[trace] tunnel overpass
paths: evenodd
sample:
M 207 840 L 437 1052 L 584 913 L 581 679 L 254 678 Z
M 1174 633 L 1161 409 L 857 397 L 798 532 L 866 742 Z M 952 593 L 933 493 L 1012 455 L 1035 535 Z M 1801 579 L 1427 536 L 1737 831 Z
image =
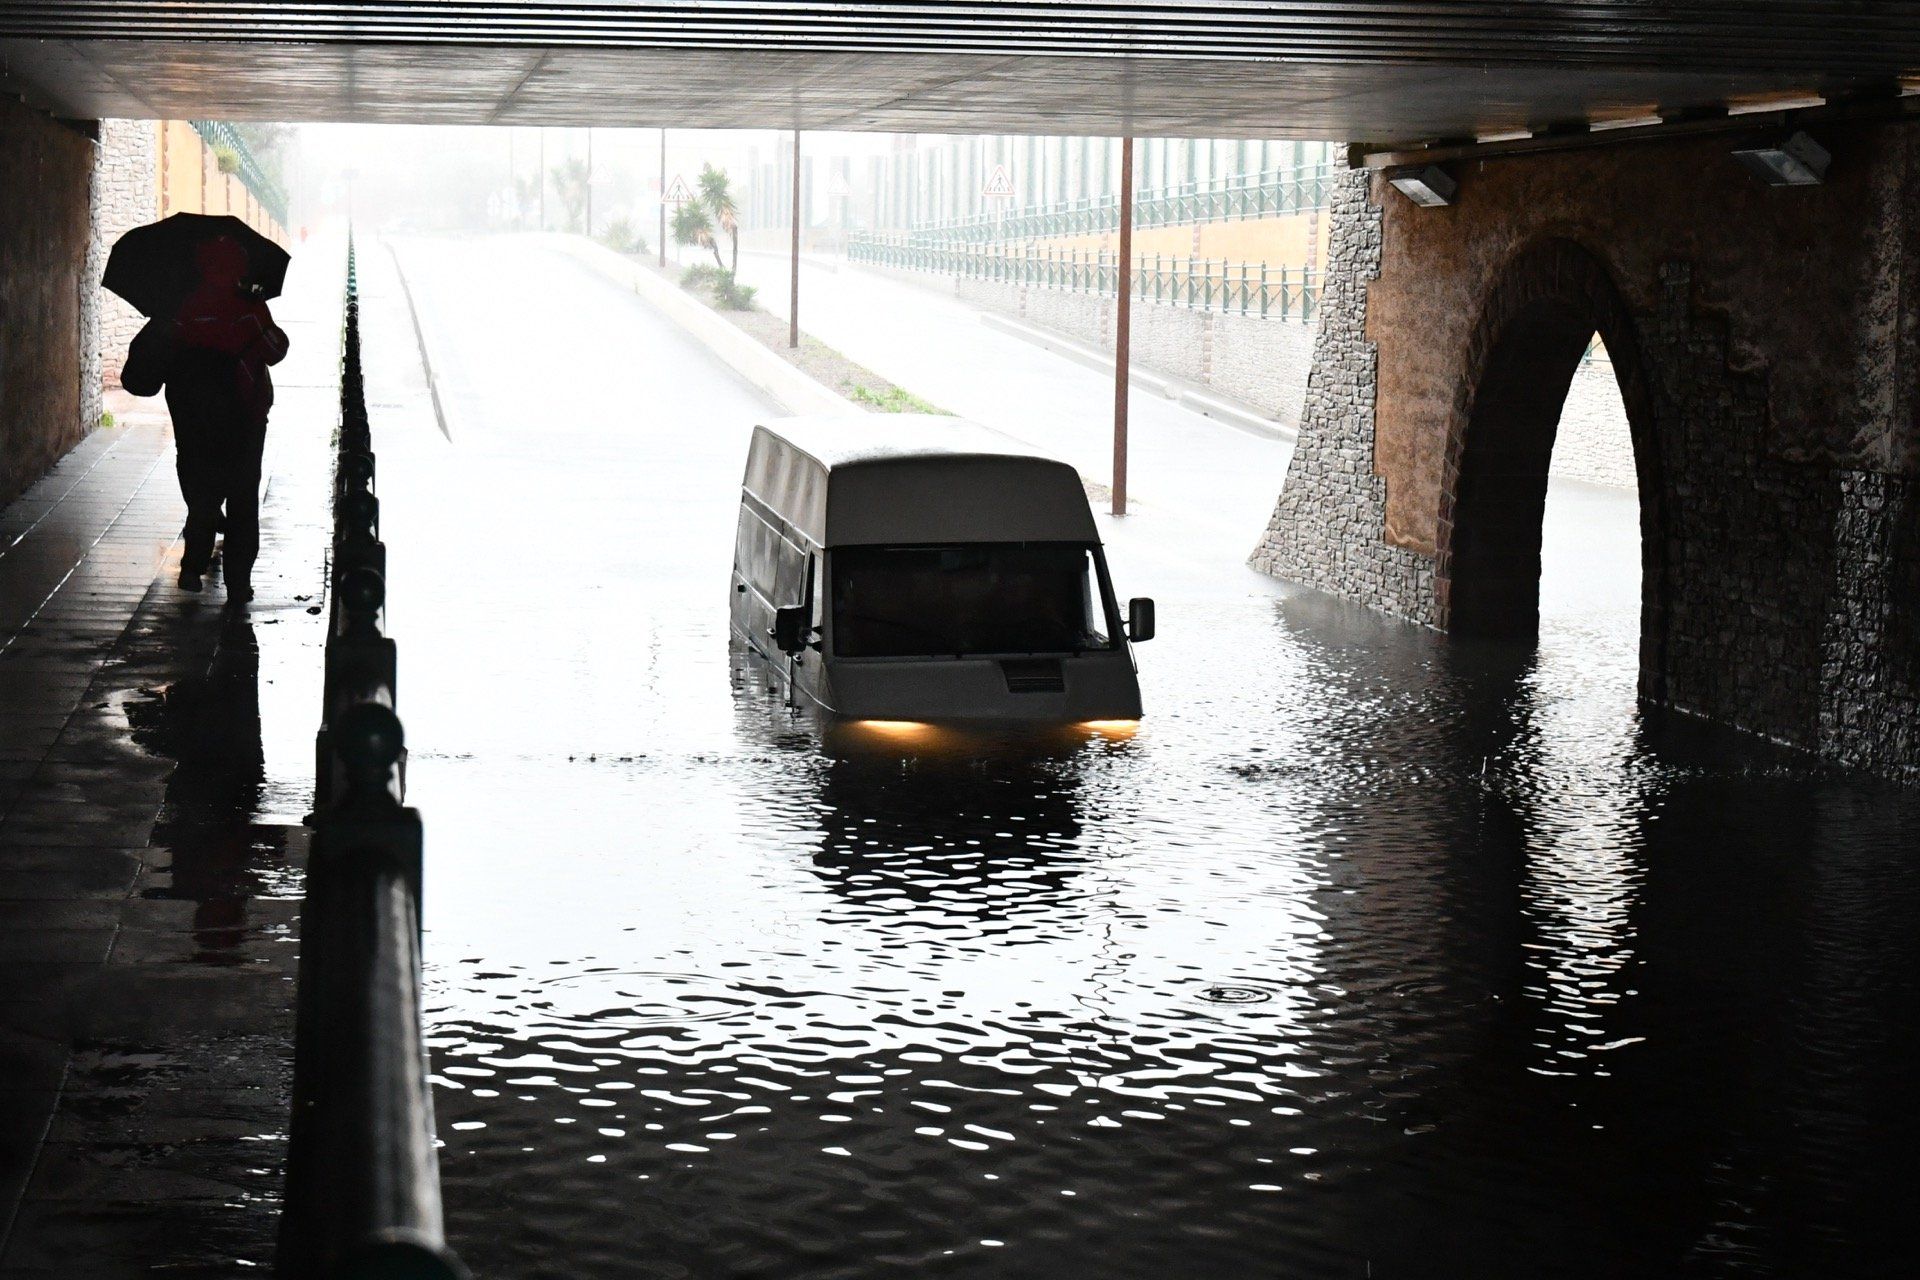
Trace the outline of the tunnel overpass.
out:
M 1536 623 L 1544 468 L 1578 352 L 1599 332 L 1618 372 L 1639 470 L 1644 593 L 1639 661 L 1641 698 L 1892 777 L 1920 775 L 1920 329 L 1920 165 L 1911 94 L 1920 73 L 1920 5 L 1860 3 L 925 4 L 180 4 L 18 0 L 0 15 L 0 499 L 9 499 L 84 434 L 98 342 L 91 308 L 102 248 L 91 233 L 94 120 L 206 115 L 233 119 L 1341 137 L 1355 144 L 1337 195 L 1323 325 L 1297 453 L 1253 562 L 1271 572 L 1468 639 L 1524 645 Z M 1350 772 L 1312 775 L 1309 791 L 1388 816 L 1438 798 L 1478 840 L 1496 803 L 1474 707 L 1450 717 L 1424 705 L 1435 664 L 1424 651 L 1391 674 L 1408 696 L 1353 732 Z M 1423 738 L 1403 794 L 1367 792 L 1382 740 L 1422 735 L 1432 717 L 1459 738 L 1436 769 Z M 825 878 L 866 877 L 865 836 L 832 829 L 820 837 Z M 1690 941 L 1701 917 L 1738 917 L 1721 888 L 1754 872 L 1743 864 L 1666 926 Z M 1719 810 L 1663 847 L 1667 874 L 1727 835 Z M 1238 698 L 1215 702 L 1229 736 L 1267 732 Z M 1741 971 L 1764 983 L 1779 937 L 1766 929 Z M 1520 858 L 1466 842 L 1474 877 Z M 444 653 L 465 641 L 458 602 L 439 611 Z M 1079 822 L 1072 797 L 1030 815 L 1064 828 Z M 1772 814 L 1785 846 L 1800 840 L 1797 812 Z M 503 829 L 528 810 L 524 796 L 502 792 Z M 605 448 L 587 405 L 568 420 Z M 1449 898 L 1438 883 L 1409 896 L 1423 909 Z M 708 851 L 699 830 L 686 841 L 689 866 Z M 1404 932 L 1424 939 L 1448 926 L 1425 919 Z M 1298 731 L 1317 742 L 1341 732 L 1316 722 Z M 1613 796 L 1575 828 L 1603 826 Z M 420 1138 L 419 1117 L 383 1132 Z M 1516 679 L 1490 701 L 1521 701 Z M 574 638 L 573 614 L 545 619 Z
M 4 112 L 5 183 L 8 308 L 41 316 L 8 366 L 7 489 L 14 492 L 77 431 L 76 381 L 87 360 L 87 120 L 116 116 L 302 120 L 1328 137 L 1349 139 L 1354 167 L 1337 202 L 1327 309 L 1300 450 L 1256 564 L 1441 629 L 1524 639 L 1533 625 L 1545 460 L 1575 351 L 1597 330 L 1615 354 L 1638 450 L 1644 521 L 1644 698 L 1885 772 L 1912 772 L 1920 745 L 1920 544 L 1913 476 L 1920 463 L 1915 331 L 1920 5 L 1855 2 L 1321 3 L 690 4 L 194 4 L 21 0 L 0 13 L 0 87 L 21 99 Z

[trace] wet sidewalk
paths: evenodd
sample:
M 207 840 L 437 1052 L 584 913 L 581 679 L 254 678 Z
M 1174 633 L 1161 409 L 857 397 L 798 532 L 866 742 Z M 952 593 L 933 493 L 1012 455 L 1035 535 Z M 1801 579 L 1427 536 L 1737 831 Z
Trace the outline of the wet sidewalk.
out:
M 122 402 L 135 411 L 85 441 L 0 515 L 0 958 L 7 981 L 0 988 L 0 1277 L 228 1276 L 271 1265 L 285 1136 L 305 791 L 318 698 L 326 517 L 326 450 L 333 419 L 339 275 L 316 260 L 294 274 L 279 312 L 298 356 L 283 366 L 270 437 L 257 601 L 247 610 L 227 610 L 216 572 L 200 595 L 176 588 L 182 519 L 169 425 L 159 401 Z

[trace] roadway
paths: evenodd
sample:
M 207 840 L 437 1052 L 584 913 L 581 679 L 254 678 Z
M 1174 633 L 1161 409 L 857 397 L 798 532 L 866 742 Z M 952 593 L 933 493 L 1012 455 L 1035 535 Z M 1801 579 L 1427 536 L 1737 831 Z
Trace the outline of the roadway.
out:
M 982 421 L 1070 461 L 1090 480 L 1111 484 L 1113 377 L 983 323 L 982 312 L 959 301 L 947 290 L 906 283 L 838 263 L 803 255 L 800 310 L 805 331 L 949 412 Z M 1232 428 L 1156 394 L 1135 388 L 1130 399 L 1129 493 L 1138 515 L 1186 526 L 1180 540 L 1211 561 L 1231 563 L 1249 556 L 1268 522 L 1293 449 L 1289 441 Z M 774 255 L 748 253 L 741 258 L 740 277 L 760 290 L 758 300 L 777 315 L 788 315 L 788 261 Z

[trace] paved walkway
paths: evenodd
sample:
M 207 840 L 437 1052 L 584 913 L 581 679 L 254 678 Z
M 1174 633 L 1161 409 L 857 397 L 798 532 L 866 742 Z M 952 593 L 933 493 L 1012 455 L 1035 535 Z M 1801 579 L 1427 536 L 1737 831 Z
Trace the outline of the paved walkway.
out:
M 279 312 L 295 344 L 275 413 L 256 604 L 230 613 L 216 584 L 197 596 L 175 588 L 183 513 L 173 472 L 170 425 L 157 402 L 124 401 L 121 424 L 94 433 L 0 516 L 0 963 L 0 1277 L 228 1276 L 271 1265 L 286 1117 L 303 805 L 318 696 L 321 580 L 339 282 L 335 253 L 302 254 Z

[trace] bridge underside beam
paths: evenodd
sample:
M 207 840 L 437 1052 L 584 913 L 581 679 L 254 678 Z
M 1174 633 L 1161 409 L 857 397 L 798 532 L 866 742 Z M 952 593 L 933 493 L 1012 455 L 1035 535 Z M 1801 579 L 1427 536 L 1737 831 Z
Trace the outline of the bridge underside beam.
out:
M 583 5 L 477 0 L 456 6 L 375 0 L 354 4 L 180 3 L 164 0 L 11 0 L 0 12 L 0 86 L 71 118 L 148 117 L 480 124 L 729 127 L 1182 136 L 1247 136 L 1418 142 L 1735 107 L 1759 100 L 1885 93 L 1920 72 L 1920 12 L 1911 4 L 1852 4 L 1839 22 L 1829 0 L 1711 0 L 1655 5 L 1639 0 L 1543 0 L 1523 5 L 1431 0 L 1343 0 L 1341 4 L 1171 0 L 846 3 L 680 0 Z
M 1712 136 L 1458 164 L 1452 205 L 1419 209 L 1372 171 L 1349 172 L 1336 198 L 1330 267 L 1300 443 L 1270 529 L 1253 558 L 1260 567 L 1444 630 L 1525 639 L 1537 624 L 1541 499 L 1560 407 L 1586 336 L 1599 333 L 1613 361 L 1632 434 L 1642 513 L 1642 697 L 1889 773 L 1920 777 L 1920 357 L 1920 123 L 1835 124 L 1820 136 L 1834 158 L 1823 185 L 1770 188 L 1733 161 L 1732 149 L 1777 137 Z
M 940 53 L 621 49 L 528 49 L 449 46 L 259 45 L 129 41 L 34 41 L 0 38 L 0 85 L 65 116 L 435 124 L 574 125 L 1090 135 L 1295 137 L 1312 139 L 1469 137 L 1556 121 L 1638 118 L 1743 100 L 1850 94 L 1885 88 L 1890 79 L 1876 68 L 1858 74 L 1598 67 L 1572 74 L 1539 65 L 1503 68 L 1498 96 L 1487 94 L 1484 77 L 1450 65 L 1353 66 L 1187 58 L 1128 59 Z

